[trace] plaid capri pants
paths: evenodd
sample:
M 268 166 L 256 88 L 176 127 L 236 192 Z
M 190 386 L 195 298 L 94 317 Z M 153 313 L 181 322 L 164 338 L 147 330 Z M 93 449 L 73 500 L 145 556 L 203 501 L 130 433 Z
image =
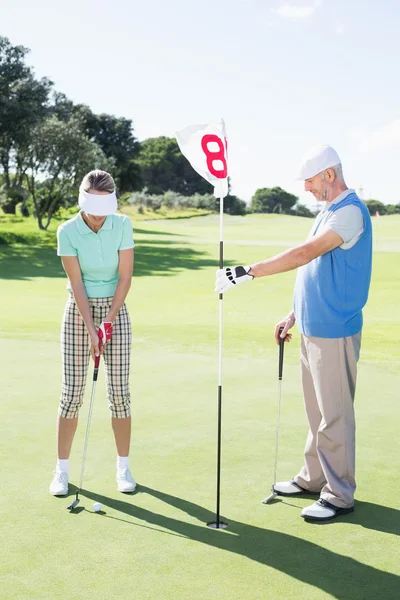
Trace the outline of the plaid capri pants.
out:
M 74 298 L 71 293 L 66 305 L 62 323 L 61 337 L 62 365 L 63 376 L 62 381 L 62 390 L 60 399 L 59 416 L 66 418 L 76 418 L 83 402 L 90 357 L 90 338 L 84 322 L 79 312 Z M 124 303 L 113 324 L 113 334 L 102 356 L 104 363 L 107 395 L 112 417 L 119 418 L 125 418 L 130 416 L 130 398 L 129 381 L 131 342 L 131 324 L 129 314 Z M 105 298 L 88 298 L 95 327 L 98 328 L 107 315 L 112 302 L 113 297 Z

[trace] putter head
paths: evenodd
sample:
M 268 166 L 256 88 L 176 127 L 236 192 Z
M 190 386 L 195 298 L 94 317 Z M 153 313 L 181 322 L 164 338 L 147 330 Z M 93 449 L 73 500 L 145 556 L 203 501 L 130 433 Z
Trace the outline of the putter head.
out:
M 79 499 L 77 497 L 72 503 L 67 506 L 67 509 L 71 511 L 76 508 L 76 507 L 79 503 Z
M 272 493 L 266 498 L 261 503 L 268 504 L 278 496 L 278 493 L 272 487 Z

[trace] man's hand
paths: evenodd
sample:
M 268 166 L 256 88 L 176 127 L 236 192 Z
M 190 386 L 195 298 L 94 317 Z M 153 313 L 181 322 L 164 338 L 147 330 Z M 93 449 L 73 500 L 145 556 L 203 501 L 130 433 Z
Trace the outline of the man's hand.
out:
M 250 266 L 242 267 L 244 266 L 238 266 L 236 267 L 232 267 L 221 269 L 216 272 L 216 277 L 215 292 L 224 293 L 236 285 L 239 285 L 248 281 L 250 281 L 255 278 L 248 274 L 251 268 Z
M 280 338 L 284 338 L 285 342 L 290 342 L 292 338 L 292 334 L 286 332 L 293 327 L 295 323 L 295 317 L 292 311 L 286 318 L 276 324 L 274 334 L 275 339 L 278 346 L 280 342 Z M 283 328 L 283 330 L 280 334 L 280 328 Z

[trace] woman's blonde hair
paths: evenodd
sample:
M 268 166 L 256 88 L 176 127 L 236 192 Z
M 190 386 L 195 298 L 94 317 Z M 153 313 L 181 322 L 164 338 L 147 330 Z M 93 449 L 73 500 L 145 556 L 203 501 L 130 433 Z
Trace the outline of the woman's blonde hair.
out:
M 115 183 L 113 178 L 108 172 L 100 170 L 93 170 L 86 174 L 83 179 L 81 183 L 81 189 L 88 193 L 90 189 L 100 192 L 104 192 L 111 193 L 115 192 Z

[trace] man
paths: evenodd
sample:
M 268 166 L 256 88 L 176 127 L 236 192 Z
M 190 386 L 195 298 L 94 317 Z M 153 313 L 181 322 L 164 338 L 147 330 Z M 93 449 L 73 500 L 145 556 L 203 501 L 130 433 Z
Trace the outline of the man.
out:
M 279 329 L 283 327 L 281 336 L 290 342 L 291 334 L 287 332 L 297 323 L 301 333 L 301 362 L 303 391 L 309 431 L 305 449 L 304 466 L 292 481 L 275 483 L 275 491 L 281 496 L 296 496 L 313 493 L 320 494 L 319 500 L 302 511 L 301 516 L 311 521 L 325 521 L 354 511 L 355 473 L 355 434 L 354 401 L 357 366 L 361 344 L 362 310 L 367 301 L 371 276 L 372 254 L 372 230 L 369 212 L 353 190 L 347 188 L 343 176 L 341 162 L 335 150 L 329 146 L 319 146 L 311 150 L 303 159 L 296 178 L 304 181 L 305 190 L 311 192 L 318 201 L 324 204 L 306 241 L 301 245 L 254 265 L 217 270 L 216 292 L 223 293 L 237 285 L 260 277 L 298 269 L 295 287 L 293 309 L 275 328 L 275 340 L 279 343 Z

